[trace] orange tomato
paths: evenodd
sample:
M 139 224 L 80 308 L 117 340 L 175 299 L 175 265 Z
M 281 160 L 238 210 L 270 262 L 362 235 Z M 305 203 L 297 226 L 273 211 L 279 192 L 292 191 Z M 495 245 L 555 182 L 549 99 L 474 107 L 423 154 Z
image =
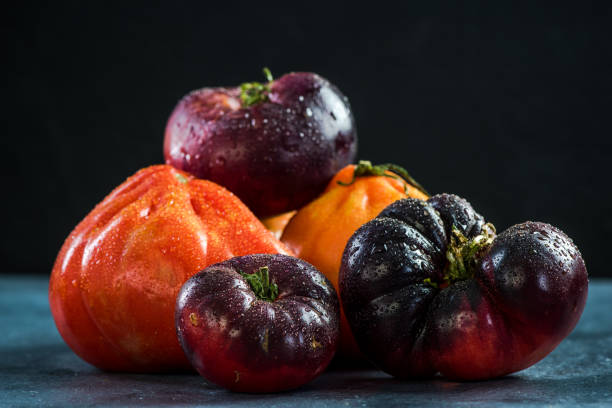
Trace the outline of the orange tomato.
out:
M 397 200 L 408 197 L 427 199 L 427 194 L 403 169 L 392 165 L 372 166 L 370 162 L 361 161 L 358 166 L 348 165 L 335 175 L 321 196 L 298 211 L 291 219 L 285 229 L 281 239 L 296 256 L 314 265 L 330 280 L 338 292 L 338 276 L 343 252 L 347 242 L 352 235 L 360 226 L 376 217 L 385 207 Z M 343 311 L 341 311 L 341 340 L 339 352 L 345 356 L 352 357 L 360 356 L 358 349 Z M 399 176 L 395 171 L 402 174 L 405 179 Z
M 118 187 L 91 211 L 67 238 L 58 256 L 50 278 L 49 297 L 52 314 L 60 334 L 73 351 L 86 361 L 102 369 L 115 371 L 152 372 L 191 368 L 177 340 L 174 321 L 176 296 L 185 281 L 206 266 L 237 256 L 258 253 L 291 253 L 258 220 L 234 194 L 212 182 L 200 180 L 166 165 L 158 165 L 142 169 Z

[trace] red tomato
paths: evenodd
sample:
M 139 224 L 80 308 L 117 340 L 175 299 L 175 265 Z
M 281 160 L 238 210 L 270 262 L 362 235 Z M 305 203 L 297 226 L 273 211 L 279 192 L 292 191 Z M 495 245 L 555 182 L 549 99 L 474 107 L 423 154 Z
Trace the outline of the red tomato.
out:
M 157 165 L 140 170 L 117 188 L 92 210 L 68 237 L 57 258 L 50 280 L 49 296 L 51 308 L 58 330 L 68 345 L 83 359 L 101 369 L 138 372 L 153 372 L 188 368 L 189 364 L 179 345 L 174 328 L 174 308 L 176 297 L 183 283 L 190 277 L 207 266 L 236 256 L 254 253 L 289 253 L 286 249 L 232 193 L 212 182 L 196 179 L 169 166 Z

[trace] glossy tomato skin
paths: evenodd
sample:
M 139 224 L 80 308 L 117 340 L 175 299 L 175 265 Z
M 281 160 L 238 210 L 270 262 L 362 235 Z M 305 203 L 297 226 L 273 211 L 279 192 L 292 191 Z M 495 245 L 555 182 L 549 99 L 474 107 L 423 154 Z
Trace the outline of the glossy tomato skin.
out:
M 189 277 L 209 265 L 239 255 L 254 253 L 290 253 L 231 192 L 214 183 L 197 179 L 168 165 L 157 165 L 140 170 L 114 190 L 83 219 L 66 240 L 57 258 L 50 278 L 49 291 L 50 307 L 59 333 L 74 352 L 86 361 L 104 370 L 135 372 L 159 372 L 191 369 L 180 346 L 174 330 L 174 306 L 179 289 Z
M 341 297 L 347 317 L 361 350 L 375 363 L 392 375 L 405 378 L 430 377 L 439 372 L 445 377 L 460 380 L 476 380 L 501 376 L 527 368 L 549 354 L 574 328 L 585 305 L 588 288 L 586 268 L 578 250 L 569 238 L 559 230 L 547 224 L 528 222 L 514 226 L 498 235 L 477 263 L 473 277 L 437 287 L 424 281 L 441 282 L 448 261 L 446 256 L 453 224 L 464 236 L 475 238 L 482 230 L 490 228 L 465 200 L 453 195 L 443 194 L 431 197 L 427 202 L 410 199 L 401 200 L 388 207 L 375 219 L 361 227 L 350 239 L 343 256 L 340 278 Z
M 354 118 L 347 99 L 332 83 L 314 73 L 289 73 L 269 84 L 268 99 L 250 106 L 244 106 L 240 98 L 240 88 L 205 88 L 191 92 L 181 100 L 169 118 L 165 131 L 164 154 L 167 163 L 201 178 L 216 182 L 232 191 L 259 217 L 271 216 L 299 208 L 319 195 L 335 173 L 355 159 L 357 147 L 357 136 Z
M 310 264 L 291 256 L 257 254 L 235 258 L 210 266 L 194 276 L 183 286 L 177 299 L 175 319 L 178 336 L 186 355 L 201 375 L 211 382 L 233 391 L 258 393 L 280 391 L 299 387 L 322 373 L 331 360 L 336 350 L 339 338 L 339 306 L 336 294 L 330 282 Z M 278 285 L 279 295 L 274 301 L 260 300 L 240 273 L 253 273 L 263 266 L 268 267 L 270 280 Z

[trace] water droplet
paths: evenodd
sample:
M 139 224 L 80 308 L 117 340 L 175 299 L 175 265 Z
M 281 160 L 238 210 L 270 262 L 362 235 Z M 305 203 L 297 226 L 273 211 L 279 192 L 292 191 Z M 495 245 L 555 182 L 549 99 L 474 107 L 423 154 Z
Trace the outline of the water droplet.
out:
M 299 101 L 302 102 L 304 101 L 304 98 L 301 94 L 298 98 Z
M 307 108 L 306 111 L 306 115 L 309 117 L 311 117 L 313 114 L 312 110 L 309 108 Z

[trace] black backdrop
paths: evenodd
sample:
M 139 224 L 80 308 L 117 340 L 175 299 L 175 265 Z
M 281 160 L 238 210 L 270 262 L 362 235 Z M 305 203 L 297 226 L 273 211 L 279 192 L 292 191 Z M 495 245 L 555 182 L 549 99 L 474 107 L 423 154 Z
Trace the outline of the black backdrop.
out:
M 586 2 L 543 8 L 536 1 L 525 7 L 497 2 L 473 2 L 460 6 L 438 1 L 387 7 L 380 3 L 363 7 L 305 2 L 300 6 L 266 7 L 263 2 L 251 2 L 248 8 L 233 2 L 205 2 L 178 5 L 146 3 L 117 7 L 100 4 L 73 4 L 21 5 L 5 10 L 3 42 L 5 81 L 3 123 L 2 272 L 49 273 L 56 254 L 71 229 L 114 187 L 142 166 L 161 162 L 164 124 L 179 98 L 192 89 L 210 85 L 232 85 L 262 79 L 261 68 L 268 65 L 277 76 L 288 71 L 315 71 L 332 81 L 348 96 L 356 116 L 359 135 L 359 158 L 404 165 L 430 192 L 454 192 L 466 198 L 501 231 L 514 223 L 532 219 L 552 223 L 570 235 L 581 249 L 591 276 L 612 276 L 609 266 L 611 220 L 611 69 L 610 46 L 612 18 L 610 7 Z

